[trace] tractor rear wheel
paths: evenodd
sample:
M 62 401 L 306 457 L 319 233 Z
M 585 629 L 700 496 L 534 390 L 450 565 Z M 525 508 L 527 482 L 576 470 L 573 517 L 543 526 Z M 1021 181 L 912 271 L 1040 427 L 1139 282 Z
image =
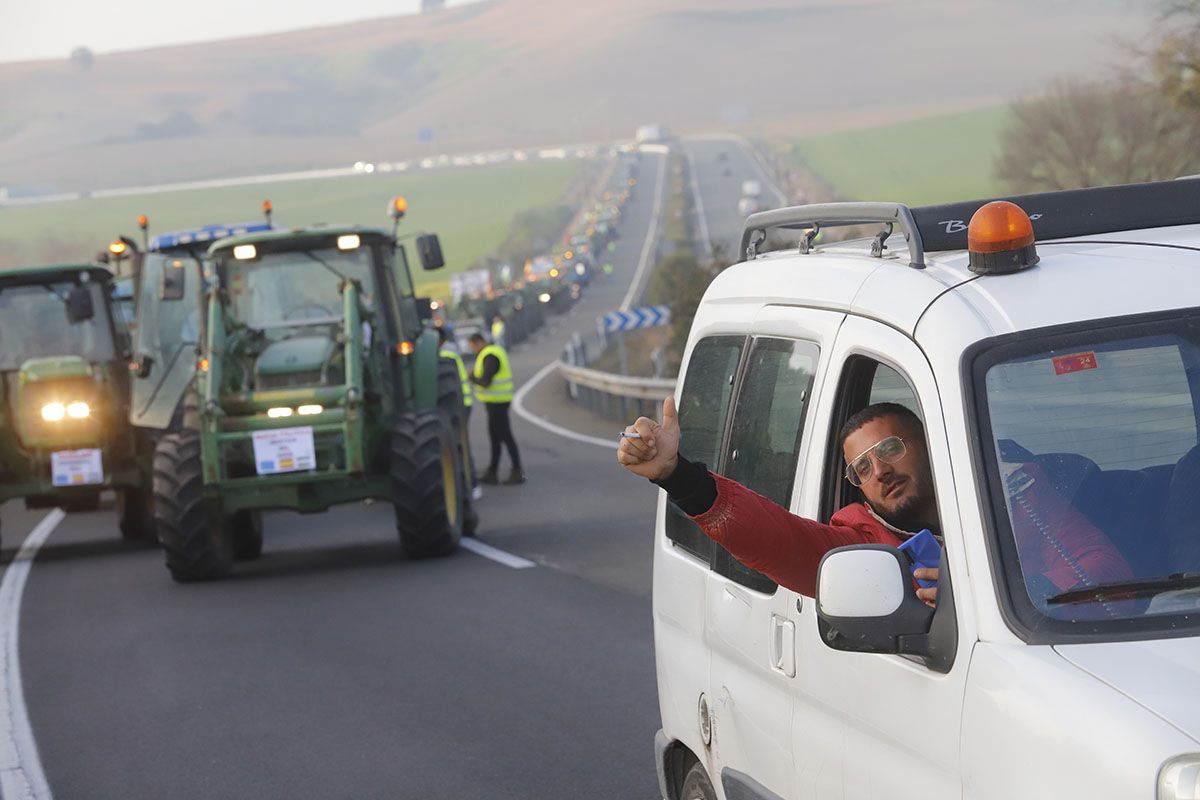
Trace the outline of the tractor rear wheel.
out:
M 462 385 L 457 366 L 451 359 L 439 358 L 438 365 L 438 408 L 450 415 L 453 422 L 453 430 L 461 452 L 460 462 L 462 471 L 461 484 L 464 488 L 462 533 L 466 536 L 473 536 L 478 528 L 479 516 L 473 505 L 471 492 L 474 487 L 473 460 L 471 451 L 467 421 L 467 409 L 463 404 Z
M 255 560 L 261 556 L 263 549 L 263 529 L 261 511 L 247 509 L 236 512 L 228 517 L 226 521 L 226 527 L 229 532 L 232 543 L 232 553 L 235 560 L 244 561 Z
M 418 558 L 449 555 L 457 549 L 461 540 L 465 497 L 462 479 L 461 451 L 450 420 L 443 411 L 413 411 L 401 415 L 393 431 L 391 441 L 391 477 L 393 500 L 401 548 L 407 555 Z
M 190 582 L 216 579 L 229 573 L 233 559 L 232 548 L 220 515 L 213 502 L 204 496 L 200 440 L 194 432 L 165 434 L 157 443 L 153 465 L 153 490 L 156 528 L 165 554 L 166 564 L 176 582 Z
M 154 522 L 154 506 L 151 492 L 143 488 L 130 488 L 116 490 L 116 508 L 118 513 L 119 527 L 123 540 L 156 542 L 156 532 Z

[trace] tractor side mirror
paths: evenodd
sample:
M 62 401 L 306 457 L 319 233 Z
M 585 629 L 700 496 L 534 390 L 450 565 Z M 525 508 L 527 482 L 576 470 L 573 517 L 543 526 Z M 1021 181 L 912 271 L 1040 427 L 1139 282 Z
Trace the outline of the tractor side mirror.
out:
M 74 324 L 93 319 L 95 315 L 95 311 L 90 290 L 86 285 L 80 285 L 72 288 L 66 299 L 66 308 L 69 321 Z
M 431 298 L 427 297 L 415 297 L 414 300 L 416 308 L 418 319 L 422 321 L 429 321 L 433 319 L 433 314 Z
M 184 299 L 185 289 L 185 269 L 182 261 L 169 261 L 162 264 L 159 297 L 161 301 L 177 301 Z
M 443 267 L 445 263 L 439 239 L 436 234 L 424 234 L 416 238 L 416 246 L 423 269 L 427 271 Z

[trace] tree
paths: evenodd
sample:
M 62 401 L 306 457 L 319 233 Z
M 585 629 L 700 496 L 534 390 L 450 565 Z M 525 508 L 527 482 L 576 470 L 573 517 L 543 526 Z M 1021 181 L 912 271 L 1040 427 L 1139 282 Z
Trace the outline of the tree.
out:
M 1177 107 L 1200 112 L 1200 0 L 1170 0 L 1164 4 L 1162 18 L 1166 32 L 1150 56 L 1150 67 L 1161 92 Z
M 1040 97 L 1013 104 L 1011 121 L 1001 135 L 1000 152 L 993 167 L 997 178 L 1010 192 L 1019 193 L 1169 179 L 1200 171 L 1200 151 L 1195 144 L 1200 133 L 1200 114 L 1176 107 L 1153 86 L 1127 81 L 1113 85 L 1098 83 L 1058 82 Z
M 85 70 L 90 70 L 94 63 L 94 53 L 88 48 L 84 46 L 75 47 L 70 53 L 69 58 L 70 63 L 79 68 Z
M 728 266 L 728 262 L 720 261 L 701 263 L 689 248 L 680 248 L 663 258 L 656 266 L 647 289 L 646 300 L 651 305 L 667 304 L 671 311 L 670 335 L 667 347 L 667 371 L 671 374 L 678 374 L 692 322 L 704 293 L 714 277 Z

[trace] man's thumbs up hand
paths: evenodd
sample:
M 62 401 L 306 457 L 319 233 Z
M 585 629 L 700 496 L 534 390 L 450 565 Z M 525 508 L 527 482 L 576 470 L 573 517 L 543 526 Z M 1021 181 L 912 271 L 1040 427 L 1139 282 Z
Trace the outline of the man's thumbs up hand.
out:
M 673 396 L 668 396 L 663 403 L 663 420 L 662 424 L 642 416 L 625 429 L 626 433 L 639 433 L 641 438 L 620 438 L 617 450 L 617 461 L 634 474 L 653 480 L 660 480 L 670 475 L 676 467 L 680 435 L 678 416 Z

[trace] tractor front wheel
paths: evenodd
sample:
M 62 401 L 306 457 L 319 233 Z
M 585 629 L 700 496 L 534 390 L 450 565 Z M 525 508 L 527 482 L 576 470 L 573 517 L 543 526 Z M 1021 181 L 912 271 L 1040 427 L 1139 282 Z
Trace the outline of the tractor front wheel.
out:
M 393 499 L 401 548 L 408 556 L 420 558 L 449 555 L 456 551 L 461 541 L 465 499 L 460 447 L 449 417 L 442 411 L 414 411 L 401 415 L 392 433 L 390 469 Z
M 119 528 L 123 539 L 130 541 L 143 541 L 152 542 L 156 541 L 156 532 L 154 522 L 154 505 L 151 492 L 141 487 L 117 489 L 116 494 L 116 507 L 118 512 Z
M 165 434 L 156 445 L 153 466 L 153 491 L 157 532 L 165 554 L 166 564 L 174 580 L 178 582 L 190 582 L 216 579 L 229 573 L 233 558 L 232 548 L 216 505 L 204 496 L 200 438 L 191 432 Z

